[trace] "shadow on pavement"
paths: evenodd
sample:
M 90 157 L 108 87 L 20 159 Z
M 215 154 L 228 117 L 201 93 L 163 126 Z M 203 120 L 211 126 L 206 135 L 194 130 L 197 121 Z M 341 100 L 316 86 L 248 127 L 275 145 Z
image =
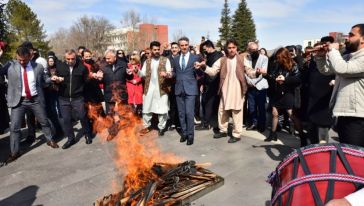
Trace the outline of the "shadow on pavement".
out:
M 0 205 L 15 206 L 29 206 L 33 205 L 34 201 L 36 200 L 36 196 L 37 192 L 39 189 L 39 187 L 34 185 L 32 185 L 22 189 L 14 194 L 2 200 L 0 200 Z
M 47 142 L 46 141 L 44 136 L 42 133 L 40 136 L 36 137 L 36 141 L 32 143 L 29 143 L 25 141 L 25 138 L 26 136 L 23 130 L 22 132 L 22 136 L 21 138 L 19 147 L 21 155 L 23 155 L 36 148 Z M 7 135 L 1 138 L 0 139 L 0 162 L 2 162 L 2 163 L 6 161 L 10 154 L 10 133 L 7 134 Z
M 277 161 L 281 161 L 289 154 L 295 150 L 291 147 L 286 145 L 262 145 L 256 146 L 258 145 L 253 145 L 253 148 L 264 148 L 266 152 L 266 153 L 272 160 Z M 275 152 L 272 150 L 277 150 L 278 152 L 278 154 Z

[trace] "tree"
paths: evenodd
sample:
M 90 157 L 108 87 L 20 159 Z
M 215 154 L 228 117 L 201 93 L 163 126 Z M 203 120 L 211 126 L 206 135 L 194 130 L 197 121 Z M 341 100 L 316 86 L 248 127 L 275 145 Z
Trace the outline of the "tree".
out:
M 50 45 L 57 56 L 59 57 L 63 56 L 66 49 L 75 48 L 77 47 L 73 47 L 73 46 L 69 40 L 69 29 L 64 28 L 60 28 L 54 33 L 50 36 Z
M 102 54 L 105 51 L 110 40 L 108 34 L 112 30 L 116 27 L 109 22 L 109 20 L 103 17 L 90 17 L 86 16 L 81 17 L 69 28 L 61 28 L 51 35 L 50 40 L 50 44 L 57 55 L 62 55 L 66 49 L 77 48 L 80 46 L 84 46 L 94 52 Z
M 35 13 L 26 4 L 19 0 L 9 0 L 6 7 L 6 14 L 9 25 L 9 31 L 11 35 L 12 42 L 10 44 L 11 49 L 11 53 L 15 53 L 15 49 L 24 41 L 28 41 L 32 42 L 34 47 L 38 48 L 41 53 L 46 53 L 49 49 L 49 42 L 45 40 L 47 36 L 42 24 Z
M 222 8 L 220 23 L 221 23 L 221 27 L 219 27 L 220 39 L 218 42 L 218 46 L 221 47 L 221 42 L 227 41 L 231 36 L 231 24 L 230 9 L 228 4 L 228 0 L 225 0 L 223 10 Z
M 137 31 L 138 29 L 138 24 L 141 23 L 141 19 L 140 14 L 136 12 L 137 11 L 131 9 L 123 13 L 122 17 L 121 24 L 126 27 L 130 27 L 131 29 L 127 36 L 127 48 L 128 52 L 131 52 L 137 50 L 139 46 L 140 42 L 143 42 L 143 40 L 147 34 L 141 34 Z
M 0 2 L 0 41 L 2 41 L 8 43 L 9 41 L 9 35 L 7 22 L 5 14 L 5 10 L 6 4 L 1 1 Z M 11 57 L 9 52 L 7 52 L 7 48 L 6 48 L 1 58 L 1 60 L 5 60 L 0 62 L 4 62 L 10 59 Z
M 76 48 L 81 45 L 86 47 L 86 48 L 100 52 L 104 51 L 108 42 L 107 33 L 111 31 L 114 27 L 109 21 L 109 20 L 103 17 L 89 17 L 85 15 L 77 20 L 71 27 L 69 31 L 69 40 L 71 44 L 72 48 Z
M 245 50 L 246 46 L 249 41 L 255 41 L 256 39 L 256 29 L 254 21 L 252 17 L 252 13 L 251 12 L 247 6 L 247 4 L 245 0 L 241 0 L 235 13 L 233 17 L 232 24 L 232 36 L 238 42 L 239 46 L 239 50 Z

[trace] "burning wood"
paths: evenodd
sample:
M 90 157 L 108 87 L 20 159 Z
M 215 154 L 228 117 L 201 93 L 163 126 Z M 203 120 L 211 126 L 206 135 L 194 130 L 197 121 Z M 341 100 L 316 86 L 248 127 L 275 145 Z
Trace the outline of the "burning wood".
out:
M 112 140 L 115 146 L 115 154 L 114 161 L 117 172 L 116 180 L 113 181 L 112 187 L 112 191 L 122 191 L 104 197 L 99 199 L 95 202 L 95 206 L 134 206 L 167 205 L 183 205 L 194 200 L 203 195 L 223 185 L 224 179 L 201 167 L 207 165 L 198 165 L 193 161 L 188 161 L 181 163 L 183 161 L 174 154 L 162 152 L 161 151 L 155 141 L 157 137 L 150 133 L 140 137 L 139 132 L 142 127 L 142 123 L 139 117 L 135 116 L 129 106 L 117 102 L 111 115 L 105 116 L 101 116 L 96 107 L 89 105 L 89 116 L 93 121 L 93 130 L 104 143 Z M 121 179 L 125 180 L 123 184 L 117 184 Z
M 139 188 L 135 191 L 131 191 L 129 195 L 127 195 L 128 188 L 124 188 L 122 192 L 115 194 L 109 195 L 99 199 L 95 203 L 96 206 L 129 206 L 172 205 L 183 205 L 196 199 L 204 194 L 213 190 L 223 185 L 224 179 L 206 169 L 195 165 L 197 164 L 193 161 L 187 161 L 180 164 L 164 164 L 162 163 L 154 164 L 150 170 L 155 175 L 155 179 L 150 180 L 145 186 Z

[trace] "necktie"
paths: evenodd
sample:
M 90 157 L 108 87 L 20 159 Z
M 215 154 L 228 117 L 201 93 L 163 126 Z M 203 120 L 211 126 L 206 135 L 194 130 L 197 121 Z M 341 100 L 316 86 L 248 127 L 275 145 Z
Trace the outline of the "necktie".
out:
M 27 72 L 26 67 L 23 68 L 24 70 L 23 74 L 24 86 L 26 97 L 27 99 L 31 99 L 32 95 L 31 97 L 31 94 L 28 82 Z
M 181 67 L 182 65 L 182 70 L 185 70 L 186 64 L 185 59 L 185 55 L 182 55 L 182 62 Z

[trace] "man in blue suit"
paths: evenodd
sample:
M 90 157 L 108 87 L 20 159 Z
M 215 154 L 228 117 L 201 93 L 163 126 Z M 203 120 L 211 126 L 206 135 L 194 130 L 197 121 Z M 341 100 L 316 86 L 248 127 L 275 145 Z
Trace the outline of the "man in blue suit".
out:
M 195 63 L 199 61 L 199 56 L 189 53 L 189 40 L 186 36 L 179 39 L 178 44 L 180 48 L 181 54 L 174 58 L 174 74 L 176 78 L 175 91 L 177 105 L 182 132 L 180 142 L 185 142 L 187 139 L 187 145 L 192 145 L 194 141 L 194 111 L 195 99 L 198 94 L 198 88 L 197 83 L 196 76 L 195 72 L 199 72 L 194 68 Z

